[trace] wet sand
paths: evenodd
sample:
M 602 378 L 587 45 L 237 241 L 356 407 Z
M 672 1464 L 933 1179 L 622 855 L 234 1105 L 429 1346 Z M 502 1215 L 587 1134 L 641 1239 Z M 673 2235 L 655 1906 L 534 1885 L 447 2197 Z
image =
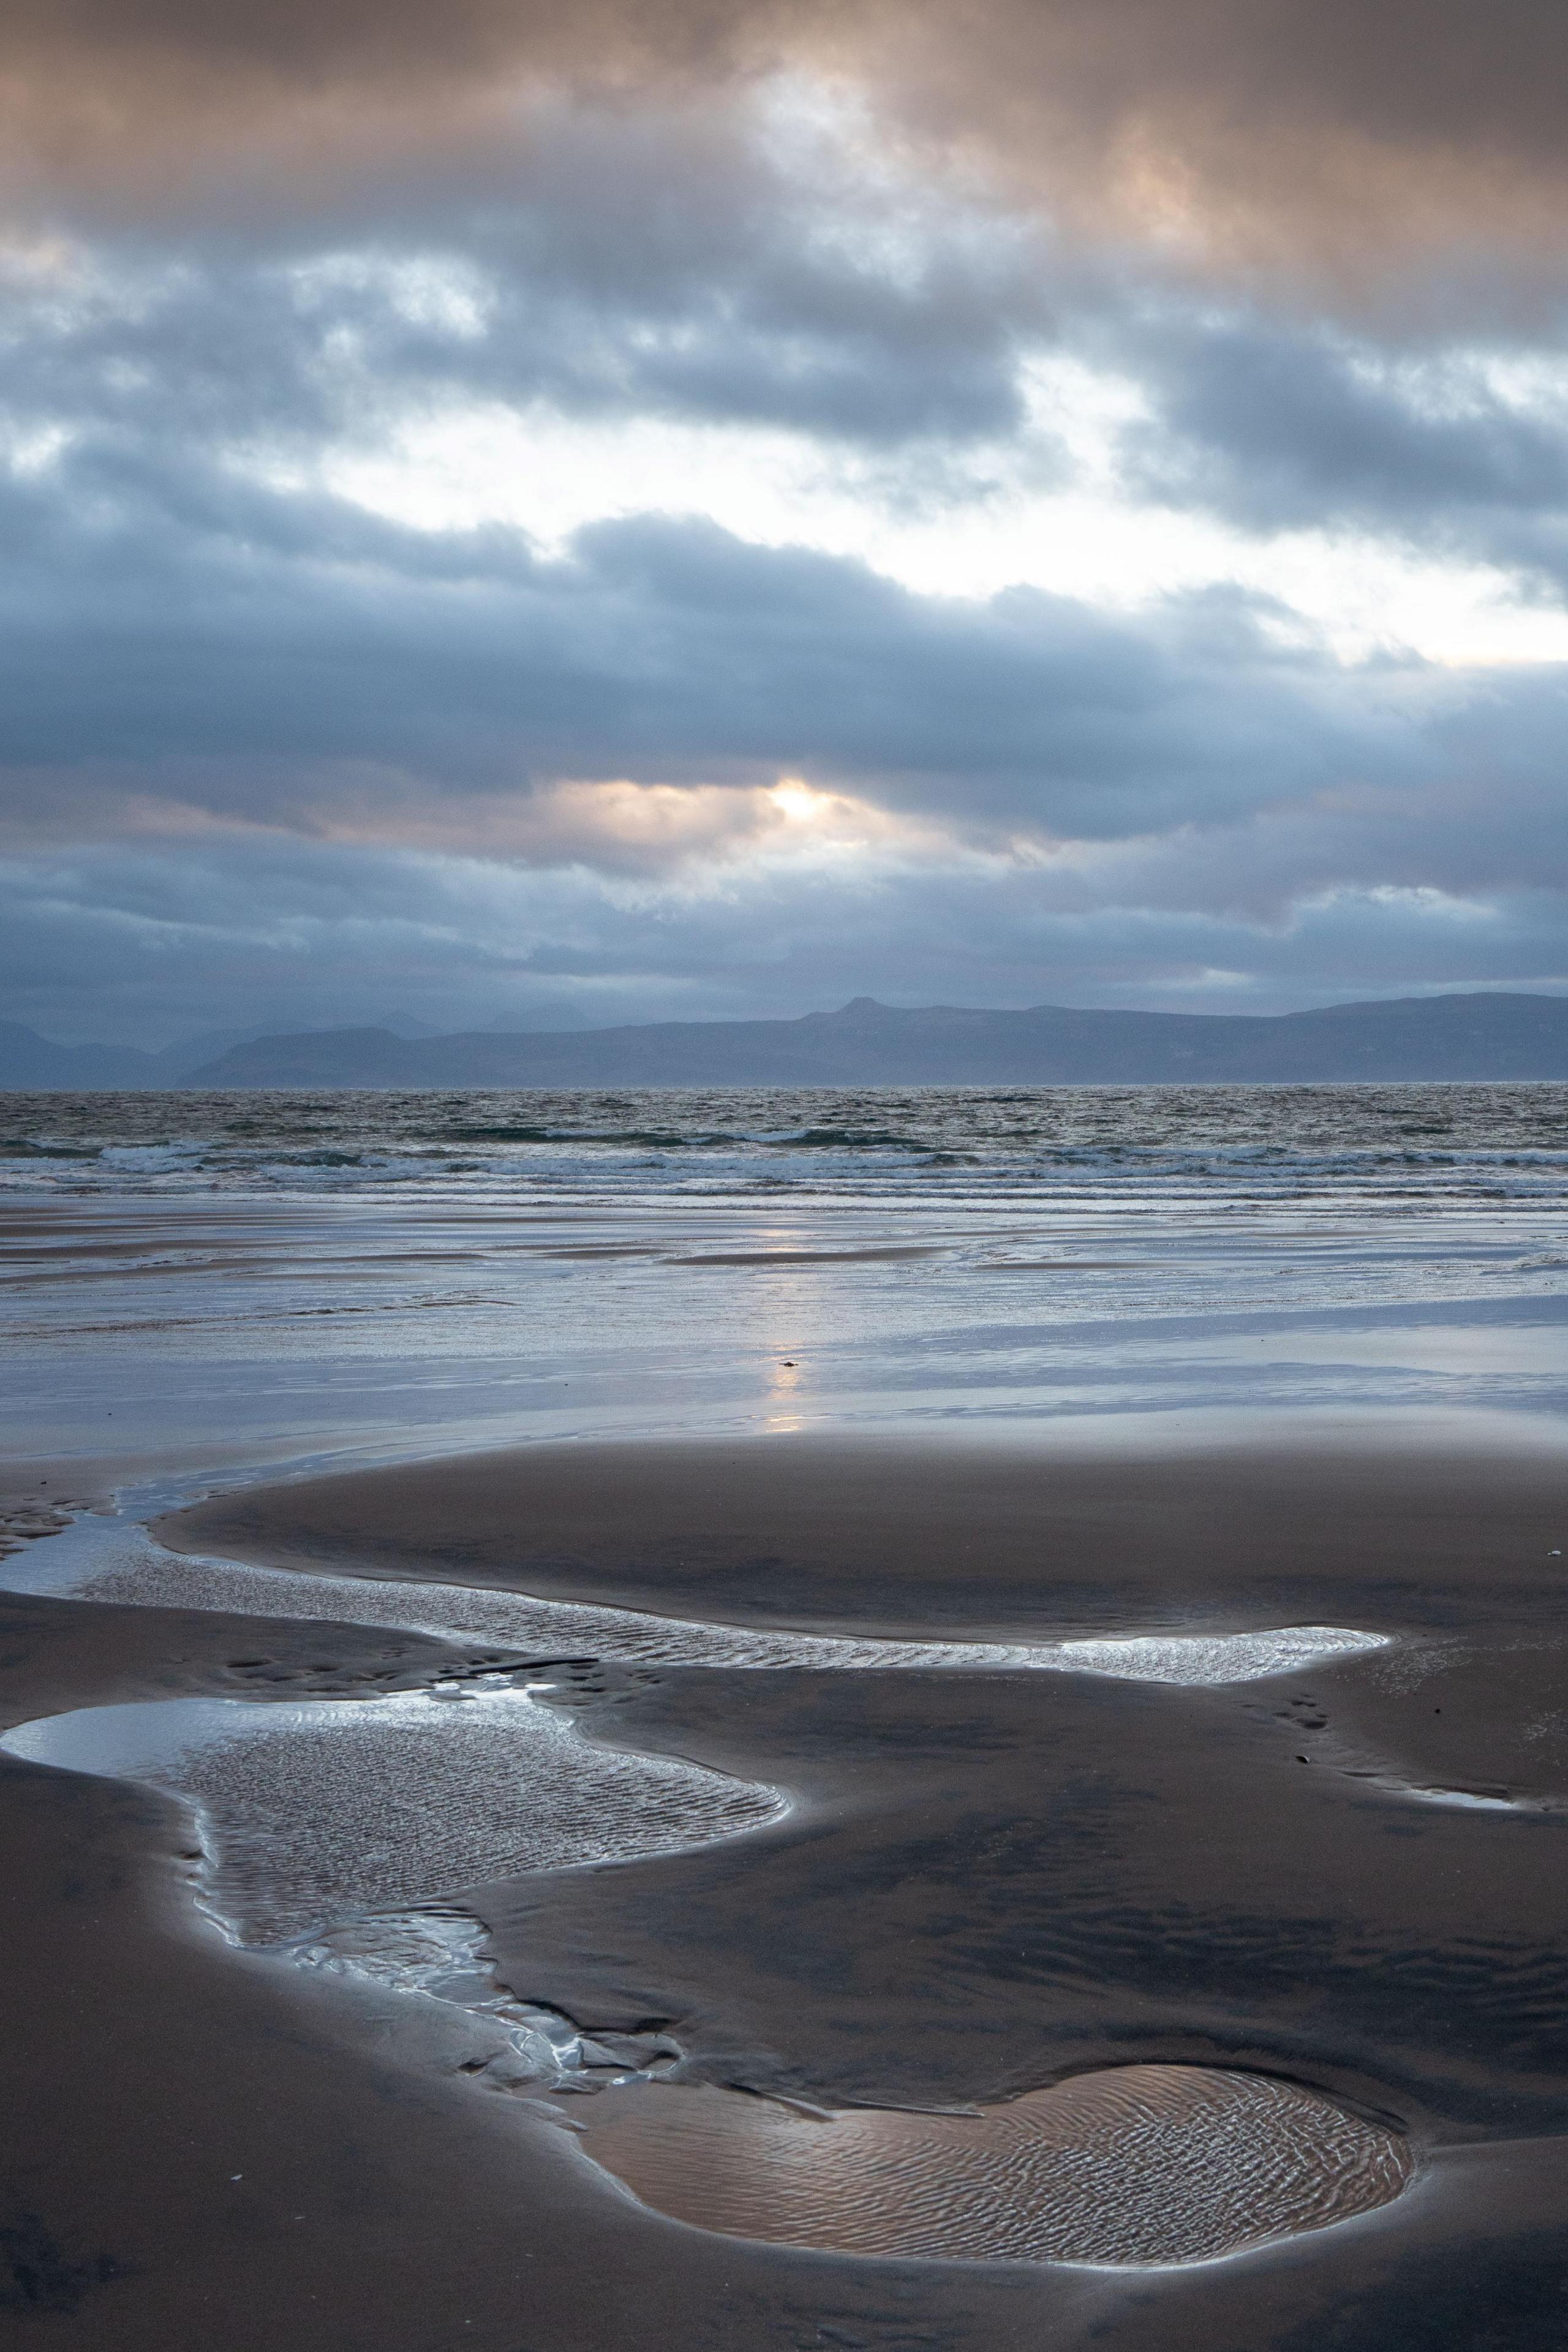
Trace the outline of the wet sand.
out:
M 587 2117 L 587 2151 L 655 2210 L 743 2238 L 853 2252 L 973 2262 L 1017 2261 L 1162 2266 L 1228 2256 L 1292 2233 L 1332 2226 L 1390 2202 L 1409 2186 L 1414 2162 L 1404 2137 L 1284 2081 L 1221 2069 L 1156 2065 L 1096 2071 L 966 2116 L 867 2109 L 817 2113 L 715 2088 L 607 2089 Z
M 1113 2352 L 1434 2352 L 1473 2344 L 1543 2352 L 1568 2335 L 1568 1685 L 1562 1606 L 1568 1475 L 1554 1458 L 1243 1451 L 1074 1459 L 1004 1445 L 779 1438 L 695 1446 L 570 1445 L 247 1489 L 179 1514 L 160 1533 L 183 1553 L 313 1575 L 539 1595 L 779 1633 L 923 1643 L 1214 1635 L 1320 1623 L 1386 1635 L 1388 1645 L 1246 1682 L 1186 1685 L 1089 1673 L 571 1663 L 550 1700 L 593 1745 L 788 1792 L 789 1815 L 698 1849 L 614 1862 L 430 1885 L 484 1925 L 506 1990 L 601 2033 L 662 2037 L 666 2078 L 583 2097 L 497 2086 L 406 1999 L 225 1946 L 193 1909 L 190 1811 L 140 1787 L 6 1759 L 5 1838 L 18 1990 L 0 2024 L 28 2129 L 12 2135 L 14 2311 L 30 2333 L 75 2347 L 486 2347 L 486 2352 L 787 2352 L 820 2343 L 909 2352 L 1111 2346 Z M 1023 2116 L 1051 2086 L 1153 2066 L 1283 2085 L 1409 2155 L 1411 2184 L 1377 2208 L 1210 2262 L 1165 2267 L 820 2252 L 667 2219 L 594 2161 L 594 2134 L 624 2110 L 658 2176 L 658 2100 L 731 2100 L 776 2122 L 821 2111 L 880 2120 L 938 2107 Z M 6 1601 L 5 1720 L 176 1695 L 319 1699 L 504 1672 L 505 1644 L 110 1601 Z
M 298 1570 L 459 1581 L 656 1610 L 705 1621 L 906 1637 L 950 1633 L 968 1640 L 1177 1627 L 1220 1612 L 1226 1626 L 1342 1616 L 1350 1594 L 1366 1608 L 1421 1609 L 1435 1627 L 1481 1610 L 1495 1621 L 1535 1620 L 1568 1585 L 1549 1555 L 1568 1549 L 1568 1460 L 1552 1454 L 1465 1452 L 1451 1445 L 1397 1452 L 1258 1444 L 1143 1453 L 1133 1440 L 1096 1454 L 992 1435 L 945 1437 L 939 1428 L 915 1436 L 741 1436 L 695 1444 L 585 1443 L 464 1455 L 239 1491 L 179 1514 L 159 1531 L 175 1548 Z

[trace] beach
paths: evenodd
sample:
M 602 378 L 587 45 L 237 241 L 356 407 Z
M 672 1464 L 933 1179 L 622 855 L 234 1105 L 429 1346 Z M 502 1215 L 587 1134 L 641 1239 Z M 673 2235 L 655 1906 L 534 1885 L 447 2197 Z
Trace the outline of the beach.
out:
M 1568 1809 L 1562 1597 L 1568 1534 L 1562 1185 L 1533 1088 L 1530 1140 L 1467 1131 L 1460 1088 L 1396 1107 L 1411 1129 L 1452 1099 L 1429 1178 L 1371 1114 L 1313 1161 L 1299 1121 L 1240 1172 L 1199 1135 L 1186 1164 L 1009 1162 L 921 1183 L 906 1142 L 836 1145 L 853 1181 L 734 1174 L 694 1199 L 674 1145 L 640 1142 L 637 1184 L 574 1137 L 530 1179 L 423 1170 L 416 1200 L 346 1178 L 326 1198 L 180 1139 L 69 1145 L 89 1181 L 14 1190 L 5 1206 L 15 1444 L 5 1475 L 0 1752 L 7 1864 L 10 2308 L 25 2340 L 120 2348 L 190 2342 L 533 2352 L 1110 2346 L 1130 2352 L 1560 2344 L 1568 2304 L 1568 1984 L 1561 1861 Z M 104 1150 L 163 1155 L 117 1178 Z M 714 1126 L 672 1101 L 662 1133 Z
M 0 2244 L 1 2352 L 1568 2352 L 1568 384 L 1563 248 L 1568 12 L 1187 0 L 14 0 L 0 8 Z

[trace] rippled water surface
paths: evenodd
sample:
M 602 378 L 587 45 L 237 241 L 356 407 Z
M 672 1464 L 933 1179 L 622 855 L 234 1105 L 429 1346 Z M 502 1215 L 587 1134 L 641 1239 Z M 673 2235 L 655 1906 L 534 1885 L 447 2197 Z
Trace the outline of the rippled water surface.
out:
M 903 1420 L 912 1413 L 1006 1419 L 1249 1409 L 1561 1411 L 1568 1391 L 1561 1305 L 1568 1282 L 1568 1087 L 1517 1086 L 531 1093 L 15 1094 L 0 1097 L 1 1303 L 17 1343 L 8 1370 L 18 1444 L 48 1449 L 54 1423 L 139 1445 L 156 1441 L 148 1382 L 127 1385 L 124 1360 L 158 1359 L 165 1409 L 187 1435 L 266 1431 L 283 1459 L 363 1444 L 371 1425 L 382 1448 L 514 1435 Z
M 648 1201 L 733 1202 L 769 1197 L 980 1208 L 1009 1203 L 1262 1206 L 1270 1202 L 1405 1203 L 1568 1202 L 1568 1087 L 1545 1085 L 1267 1087 L 1263 1087 L 437 1092 L 22 1094 L 0 1095 L 0 1180 L 8 1190 L 156 1193 L 249 1191 L 350 1193 L 408 1186 L 445 1198 L 515 1205 L 613 1196 Z

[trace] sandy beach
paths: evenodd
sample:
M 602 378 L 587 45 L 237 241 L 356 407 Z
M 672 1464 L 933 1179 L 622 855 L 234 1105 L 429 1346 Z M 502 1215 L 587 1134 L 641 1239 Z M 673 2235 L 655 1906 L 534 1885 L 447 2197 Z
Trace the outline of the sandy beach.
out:
M 1568 7 L 1239 0 L 0 0 L 0 2352 L 1568 2352 Z
M 1338 1205 L 1336 1297 L 1228 1307 L 1214 1268 L 1252 1299 L 1278 1227 L 1207 1260 L 1207 1318 L 1171 1318 L 1135 1274 L 1108 1325 L 1091 1220 L 1007 1227 L 976 1326 L 971 1262 L 913 1208 L 852 1249 L 842 1211 L 801 1207 L 748 1251 L 754 1211 L 548 1208 L 531 1224 L 447 1217 L 436 1271 L 406 1256 L 416 1212 L 195 1202 L 29 1207 L 9 1232 L 30 1356 L 0 1520 L 0 1832 L 6 1844 L 6 2317 L 25 2341 L 121 2352 L 188 2342 L 394 2352 L 789 2352 L 821 2344 L 901 2352 L 1294 2352 L 1559 2344 L 1568 2300 L 1568 1984 L 1560 1856 L 1568 1822 L 1563 1610 L 1568 1470 L 1552 1416 L 1562 1319 L 1548 1277 L 1522 1276 L 1505 1314 L 1483 1286 L 1499 1244 L 1440 1236 L 1431 1291 L 1369 1308 Z M 1062 1363 L 1098 1411 L 1062 1412 Z
M 706 1447 L 574 1447 L 434 1462 L 222 1495 L 159 1525 L 176 1585 L 187 1558 L 350 1578 L 538 1595 L 817 1634 L 988 1640 L 1330 1623 L 1385 1633 L 1386 1648 L 1215 1688 L 1086 1675 L 669 1667 L 579 1678 L 573 1717 L 592 1741 L 789 1790 L 789 1819 L 688 1855 L 423 1888 L 481 1921 L 503 1986 L 594 2032 L 664 2036 L 684 2084 L 778 2114 L 990 2109 L 1109 2068 L 1227 2069 L 1314 2093 L 1409 2147 L 1414 2183 L 1375 2212 L 1192 2270 L 854 2256 L 733 2238 L 633 2202 L 592 2152 L 616 2102 L 653 2130 L 671 2082 L 549 2098 L 467 2077 L 434 2027 L 397 2035 L 398 1997 L 225 1947 L 193 1911 L 188 1815 L 147 1791 L 6 1759 L 12 1916 L 26 1990 L 9 2012 L 11 2079 L 27 2081 L 28 2320 L 84 2346 L 152 2345 L 202 2327 L 234 2344 L 623 2346 L 631 2295 L 645 2343 L 793 2346 L 830 2287 L 838 2340 L 872 2345 L 1177 2344 L 1434 2343 L 1452 2322 L 1457 2281 L 1493 2302 L 1506 2276 L 1525 2343 L 1560 2305 L 1560 2199 L 1568 2186 L 1559 1841 L 1568 1827 L 1568 1721 L 1549 1704 L 1561 1674 L 1562 1475 L 1551 1461 L 1327 1459 L 1309 1452 L 1044 1463 L 1016 1448 L 780 1439 Z M 6 1719 L 194 1694 L 299 1703 L 504 1674 L 517 1653 L 382 1630 L 168 1608 L 145 1601 L 8 1599 Z M 80 2106 L 108 2099 L 142 2165 L 84 2162 Z

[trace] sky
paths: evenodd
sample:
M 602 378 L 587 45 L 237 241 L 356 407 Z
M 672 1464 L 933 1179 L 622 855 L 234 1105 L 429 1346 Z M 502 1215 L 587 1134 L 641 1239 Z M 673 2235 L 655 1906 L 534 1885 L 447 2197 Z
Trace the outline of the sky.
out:
M 205 1029 L 417 1021 L 443 1029 L 795 1014 L 848 1000 L 1252 1012 L 1460 988 L 1568 989 L 1568 16 L 1546 0 L 9 0 L 0 52 L 0 1013 L 57 1037 L 155 1045 Z

